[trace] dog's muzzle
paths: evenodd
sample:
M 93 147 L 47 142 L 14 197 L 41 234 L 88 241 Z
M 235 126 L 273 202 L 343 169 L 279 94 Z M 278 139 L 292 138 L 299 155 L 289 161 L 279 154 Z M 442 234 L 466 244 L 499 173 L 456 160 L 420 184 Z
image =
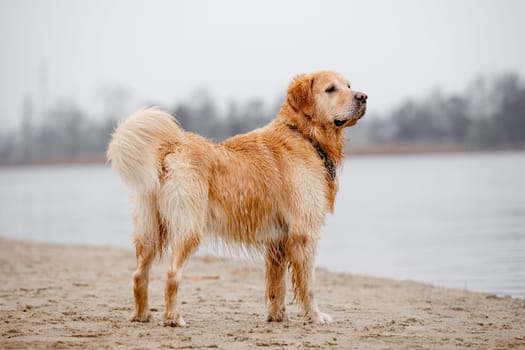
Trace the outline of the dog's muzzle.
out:
M 343 119 L 335 119 L 334 124 L 339 127 L 343 126 L 350 121 L 353 126 L 357 121 L 363 117 L 366 111 L 366 105 L 368 96 L 364 93 L 360 92 L 354 92 L 354 106 L 352 114 Z

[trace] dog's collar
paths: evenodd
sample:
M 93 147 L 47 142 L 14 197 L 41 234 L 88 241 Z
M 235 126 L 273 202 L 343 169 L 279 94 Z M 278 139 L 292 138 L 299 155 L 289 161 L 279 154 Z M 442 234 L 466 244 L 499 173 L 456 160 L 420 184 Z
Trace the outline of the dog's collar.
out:
M 336 168 L 333 162 L 329 158 L 327 154 L 321 146 L 310 137 L 304 134 L 300 131 L 296 125 L 292 124 L 285 120 L 280 121 L 290 129 L 298 133 L 309 142 L 314 148 L 317 152 L 320 157 L 323 161 L 328 174 L 328 179 L 335 182 L 336 176 Z

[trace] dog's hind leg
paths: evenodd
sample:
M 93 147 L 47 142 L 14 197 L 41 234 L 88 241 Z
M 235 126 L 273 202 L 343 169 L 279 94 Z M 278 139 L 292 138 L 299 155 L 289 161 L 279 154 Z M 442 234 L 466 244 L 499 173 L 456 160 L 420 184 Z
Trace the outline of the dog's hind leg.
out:
M 268 307 L 268 315 L 267 320 L 270 322 L 280 322 L 286 320 L 285 302 L 286 286 L 285 280 L 286 264 L 285 246 L 283 242 L 279 242 L 275 243 L 270 243 L 267 248 L 266 257 L 266 299 L 269 304 Z
M 148 306 L 148 289 L 150 268 L 159 248 L 159 230 L 158 215 L 155 196 L 151 194 L 135 194 L 134 199 L 134 235 L 136 252 L 137 268 L 133 275 L 135 307 L 135 313 L 131 321 L 142 322 L 148 322 L 152 318 Z
M 185 322 L 177 310 L 176 305 L 177 294 L 182 274 L 181 270 L 186 260 L 200 245 L 201 235 L 204 231 L 208 197 L 207 181 L 203 180 L 203 175 L 200 171 L 201 168 L 194 165 L 182 153 L 168 155 L 165 160 L 167 171 L 165 178 L 159 192 L 159 212 L 165 223 L 172 252 L 170 264 L 168 271 L 165 292 L 165 309 L 163 318 L 165 326 L 184 326 Z
M 172 252 L 169 269 L 168 269 L 166 286 L 165 291 L 165 308 L 163 320 L 165 326 L 185 326 L 185 321 L 178 311 L 176 305 L 176 300 L 182 274 L 182 267 L 187 259 L 198 247 L 200 243 L 200 235 L 197 233 L 193 233 L 182 239 L 175 240 L 172 244 Z
M 135 311 L 132 321 L 139 322 L 147 322 L 151 320 L 151 314 L 148 308 L 148 294 L 149 272 L 155 255 L 153 247 L 143 243 L 138 240 L 135 244 L 136 248 L 137 268 L 133 276 L 134 285 Z
M 314 323 L 324 323 L 332 321 L 330 315 L 320 312 L 316 302 L 314 290 L 315 278 L 315 254 L 317 247 L 317 237 L 300 232 L 301 230 L 294 229 L 290 230 L 286 245 L 286 253 L 290 266 L 292 277 L 292 284 L 294 289 L 295 299 L 299 302 L 303 309 L 308 320 Z

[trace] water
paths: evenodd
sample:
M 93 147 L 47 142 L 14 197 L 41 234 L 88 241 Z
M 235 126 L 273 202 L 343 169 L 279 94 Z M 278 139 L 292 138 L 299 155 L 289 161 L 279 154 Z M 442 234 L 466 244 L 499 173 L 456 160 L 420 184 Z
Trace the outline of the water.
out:
M 129 192 L 107 165 L 90 165 L 86 166 L 75 165 L 69 166 L 10 168 L 0 170 L 0 236 L 47 242 L 78 243 L 131 247 L 132 238 L 131 231 L 131 209 Z
M 437 285 L 525 298 L 525 152 L 401 156 L 352 157 L 347 160 L 340 178 L 340 191 L 337 198 L 335 214 L 329 217 L 323 232 L 317 261 L 318 265 L 334 270 L 374 276 L 416 280 Z M 51 242 L 96 244 L 131 248 L 131 211 L 128 191 L 109 167 L 101 165 L 82 166 L 6 168 L 0 170 L 0 236 Z
M 319 263 L 332 269 L 370 275 L 416 280 L 439 285 L 491 293 L 525 297 L 525 153 L 480 153 L 472 154 L 398 156 L 351 158 L 346 163 L 335 213 L 328 221 L 322 241 Z

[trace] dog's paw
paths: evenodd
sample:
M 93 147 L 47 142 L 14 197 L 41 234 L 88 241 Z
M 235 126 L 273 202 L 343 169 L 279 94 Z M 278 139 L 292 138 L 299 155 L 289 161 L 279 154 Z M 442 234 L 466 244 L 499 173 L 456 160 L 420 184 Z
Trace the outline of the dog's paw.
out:
M 269 314 L 267 318 L 267 321 L 270 322 L 284 322 L 288 320 L 286 313 L 283 311 L 273 314 Z
M 267 321 L 270 322 L 279 322 L 288 321 L 287 315 L 286 314 L 286 310 L 285 306 L 277 307 L 273 307 L 273 305 L 269 308 L 269 312 L 267 317 Z
M 173 315 L 175 316 L 165 317 L 163 321 L 164 326 L 175 327 L 186 327 L 186 323 L 183 318 L 182 316 L 178 315 Z
M 149 312 L 142 315 L 136 314 L 132 317 L 131 322 L 140 322 L 142 323 L 149 322 L 152 320 L 152 316 Z
M 319 312 L 309 317 L 308 316 L 308 320 L 312 323 L 317 324 L 325 324 L 333 322 L 333 321 L 332 317 L 329 314 L 325 313 Z

